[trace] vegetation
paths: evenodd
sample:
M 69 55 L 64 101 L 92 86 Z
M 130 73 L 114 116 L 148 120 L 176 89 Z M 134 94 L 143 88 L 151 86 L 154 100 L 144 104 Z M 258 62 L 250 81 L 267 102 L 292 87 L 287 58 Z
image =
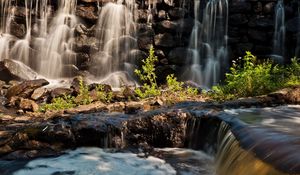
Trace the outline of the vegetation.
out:
M 98 100 L 104 102 L 108 103 L 112 101 L 113 95 L 113 93 L 111 92 L 106 92 L 104 88 L 104 85 L 98 85 L 96 88 L 97 98 Z
M 167 81 L 167 89 L 164 93 L 160 93 L 162 92 L 162 88 L 160 88 L 157 84 L 156 79 L 157 77 L 155 73 L 155 64 L 158 60 L 154 53 L 154 50 L 152 46 L 149 51 L 149 56 L 144 60 L 141 61 L 144 63 L 141 70 L 135 70 L 135 72 L 140 79 L 144 84 L 141 88 L 137 88 L 135 91 L 138 96 L 143 99 L 145 98 L 158 96 L 161 95 L 167 98 L 168 101 L 171 102 L 185 100 L 189 97 L 192 96 L 196 95 L 198 93 L 197 89 L 189 87 L 185 88 L 184 87 L 184 83 L 182 82 L 177 81 L 177 79 L 178 78 L 174 77 L 174 74 L 168 75 L 166 79 Z
M 75 98 L 80 99 L 76 101 L 78 105 L 86 105 L 92 103 L 92 98 L 91 98 L 88 85 L 87 85 L 83 82 L 82 78 L 80 78 L 79 83 L 79 95 Z
M 65 95 L 62 97 L 58 97 L 53 99 L 52 101 L 53 102 L 49 104 L 45 104 L 40 107 L 40 111 L 43 112 L 50 110 L 60 110 L 72 108 L 78 106 L 75 103 L 74 99 L 75 98 L 70 95 Z
M 294 58 L 291 64 L 285 67 L 284 66 L 274 65 L 274 63 L 269 60 L 259 63 L 256 57 L 249 52 L 247 52 L 243 59 L 238 62 L 233 62 L 233 65 L 230 69 L 230 73 L 226 73 L 225 85 L 219 85 L 213 87 L 213 92 L 208 94 L 214 99 L 219 100 L 228 100 L 236 98 L 254 96 L 266 94 L 279 89 L 292 85 L 300 84 L 300 80 L 299 75 L 300 65 L 299 60 Z
M 180 101 L 186 100 L 188 97 L 192 97 L 198 94 L 198 89 L 196 88 L 189 87 L 185 88 L 183 82 L 179 82 L 175 76 L 174 78 L 174 74 L 170 74 L 172 75 L 168 75 L 166 79 L 167 81 L 167 86 L 168 88 L 164 95 L 167 99 L 169 102 Z
M 161 94 L 161 93 L 158 87 L 156 80 L 155 68 L 155 64 L 158 60 L 157 56 L 155 56 L 154 52 L 155 52 L 153 47 L 152 45 L 149 51 L 149 56 L 144 60 L 141 61 L 143 62 L 142 69 L 140 70 L 136 69 L 135 72 L 136 74 L 140 79 L 143 83 L 143 85 L 141 88 L 137 88 L 135 91 L 138 96 L 143 99 L 149 97 L 157 96 Z

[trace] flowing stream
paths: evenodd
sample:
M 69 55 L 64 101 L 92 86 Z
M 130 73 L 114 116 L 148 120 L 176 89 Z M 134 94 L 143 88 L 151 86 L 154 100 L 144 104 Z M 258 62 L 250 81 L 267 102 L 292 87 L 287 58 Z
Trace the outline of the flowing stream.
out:
M 276 175 L 299 174 L 300 170 L 299 157 L 299 151 L 300 115 L 300 105 L 284 106 L 264 108 L 234 109 L 230 109 L 226 110 L 217 117 L 222 120 L 218 122 L 211 122 L 217 120 L 206 118 L 198 118 L 195 112 L 195 118 L 187 123 L 187 131 L 189 143 L 186 148 L 156 148 L 149 152 L 132 149 L 128 150 L 104 149 L 89 147 L 85 147 L 67 151 L 63 155 L 56 157 L 43 158 L 27 161 L 0 161 L 0 170 L 5 175 L 13 174 L 18 175 L 47 175 L 62 174 L 66 175 L 105 174 L 113 175 L 124 174 L 149 174 L 158 175 L 162 174 L 167 175 L 179 174 L 186 175 L 196 174 L 207 175 L 238 175 L 242 174 L 249 175 Z

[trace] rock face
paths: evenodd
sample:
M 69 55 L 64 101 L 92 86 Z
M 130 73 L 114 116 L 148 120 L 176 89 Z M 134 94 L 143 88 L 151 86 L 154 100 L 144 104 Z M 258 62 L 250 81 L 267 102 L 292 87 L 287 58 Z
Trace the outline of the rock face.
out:
M 144 53 L 152 45 L 164 55 L 159 65 L 161 70 L 167 69 L 173 73 L 178 71 L 176 69 L 168 69 L 172 66 L 181 67 L 189 63 L 191 56 L 187 50 L 194 23 L 194 4 L 193 0 L 182 2 L 177 0 L 173 1 L 167 0 L 161 1 L 157 1 L 156 9 L 148 10 L 148 1 L 136 0 L 134 5 L 136 8 L 133 14 L 136 32 L 134 36 L 136 36 L 137 45 L 134 49 L 134 53 L 130 51 L 131 55 L 124 56 L 124 60 L 131 62 L 135 62 L 139 65 L 140 58 L 145 58 Z M 229 61 L 244 55 L 247 50 L 262 58 L 268 57 L 272 53 L 275 19 L 275 12 L 276 0 L 229 0 L 228 27 L 228 39 Z M 76 52 L 71 57 L 66 55 L 62 62 L 65 64 L 65 73 L 70 76 L 78 75 L 79 70 L 93 70 L 98 67 L 91 55 L 99 50 L 100 42 L 97 38 L 97 25 L 99 10 L 112 0 L 79 0 L 74 14 L 82 21 L 75 28 L 75 37 L 72 41 L 72 50 Z M 295 0 L 285 1 L 286 35 L 286 53 L 285 58 L 291 58 L 295 56 L 295 50 L 297 43 L 297 32 L 299 36 L 299 26 L 298 7 L 300 2 Z M 13 62 L 5 60 L 0 66 L 0 80 L 8 81 L 12 79 L 33 79 L 34 73 L 29 73 L 23 68 L 13 69 L 18 64 Z M 15 11 L 16 19 L 12 21 L 12 27 L 11 34 L 19 38 L 23 38 L 26 33 L 26 27 L 25 23 L 26 11 L 25 4 L 19 1 Z M 53 12 L 52 16 L 56 12 L 58 1 L 51 1 Z M 72 66 L 67 64 L 69 59 L 76 60 Z M 21 72 L 14 72 L 14 70 L 25 70 Z M 202 25 L 200 21 L 198 24 L 201 29 Z M 204 5 L 207 1 L 201 1 Z M 161 79 L 165 78 L 162 73 Z M 152 18 L 149 17 L 151 12 Z

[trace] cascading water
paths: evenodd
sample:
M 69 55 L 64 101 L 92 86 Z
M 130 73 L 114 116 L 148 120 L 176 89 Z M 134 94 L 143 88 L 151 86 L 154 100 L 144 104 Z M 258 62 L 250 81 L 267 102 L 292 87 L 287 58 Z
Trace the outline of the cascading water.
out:
M 47 19 L 47 18 L 42 19 L 42 24 L 41 26 L 43 30 L 40 33 L 40 37 L 37 41 L 36 46 L 40 46 L 39 51 L 38 58 L 40 59 L 39 63 L 38 72 L 47 77 L 52 78 L 58 78 L 67 74 L 68 74 L 67 70 L 63 70 L 63 59 L 67 57 L 72 54 L 71 47 L 71 41 L 73 37 L 75 25 L 77 24 L 77 19 L 75 15 L 75 11 L 77 2 L 76 0 L 71 1 L 69 0 L 60 0 L 59 3 L 59 8 L 57 14 L 52 21 L 47 32 L 46 21 L 43 21 Z M 46 12 L 40 12 L 43 14 L 47 14 Z M 46 10 L 43 7 L 42 10 Z
M 228 8 L 228 0 L 209 0 L 206 4 L 203 15 L 200 14 L 201 5 L 200 0 L 194 0 L 194 11 L 195 19 L 193 31 L 190 40 L 189 49 L 192 65 L 185 70 L 187 70 L 184 74 L 184 79 L 191 80 L 201 85 L 207 86 L 209 87 L 213 85 L 218 83 L 220 79 L 221 69 L 226 67 L 227 61 L 227 42 Z M 199 23 L 202 22 L 202 25 Z M 201 20 L 200 16 L 202 16 Z
M 96 74 L 97 77 L 101 78 L 103 82 L 108 83 L 115 87 L 120 87 L 123 83 L 128 84 L 131 79 L 127 69 L 130 68 L 130 61 L 127 57 L 132 49 L 136 48 L 135 29 L 135 24 L 133 18 L 133 14 L 135 1 L 131 2 L 128 1 L 124 6 L 122 2 L 114 3 L 109 3 L 104 6 L 101 10 L 99 16 L 99 20 L 97 26 L 97 33 L 96 35 L 100 42 L 99 47 L 99 52 L 93 53 L 93 57 L 95 64 L 91 68 L 91 73 Z
M 285 44 L 285 36 L 286 32 L 285 27 L 285 8 L 283 0 L 279 0 L 276 6 L 275 11 L 275 28 L 273 42 L 273 59 L 280 63 L 283 63 L 284 59 L 284 54 L 285 48 L 284 50 Z
M 13 38 L 10 34 L 9 36 L 10 30 L 10 24 L 13 17 L 13 13 L 9 13 L 12 11 L 11 1 L 3 0 L 1 0 L 0 9 L 0 49 L 0 61 L 9 58 L 9 45 Z

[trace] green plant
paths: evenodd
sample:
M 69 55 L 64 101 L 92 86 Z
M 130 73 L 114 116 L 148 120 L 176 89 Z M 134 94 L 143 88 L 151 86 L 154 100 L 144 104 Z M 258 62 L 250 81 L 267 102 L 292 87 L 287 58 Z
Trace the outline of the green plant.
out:
M 234 61 L 229 73 L 226 74 L 225 85 L 221 86 L 217 86 L 213 87 L 213 93 L 209 93 L 211 97 L 218 100 L 225 100 L 242 97 L 255 96 L 265 94 L 273 91 L 283 86 L 285 78 L 283 75 L 283 69 L 280 65 L 275 65 L 270 61 L 268 60 L 261 63 L 257 63 L 257 58 L 249 52 L 246 52 L 246 54 L 240 62 L 235 62 Z
M 105 92 L 104 87 L 104 85 L 99 85 L 96 87 L 97 99 L 103 102 L 107 102 L 107 103 L 111 102 L 113 97 L 113 93 L 111 92 Z
M 138 88 L 135 90 L 137 94 L 140 98 L 145 98 L 149 97 L 156 96 L 160 95 L 160 91 L 157 84 L 156 79 L 157 78 L 155 72 L 155 64 L 158 60 L 157 56 L 155 56 L 154 52 L 155 52 L 153 47 L 152 45 L 149 51 L 149 56 L 144 60 L 142 60 L 143 65 L 141 70 L 136 69 L 135 72 L 135 73 L 140 79 L 143 83 L 143 86 L 140 88 Z
M 180 101 L 185 100 L 189 97 L 192 97 L 198 94 L 198 92 L 197 88 L 188 87 L 186 88 L 183 87 L 184 83 L 177 80 L 177 79 L 173 74 L 166 76 L 168 90 L 167 91 L 165 94 L 165 95 L 168 100 L 168 101 L 173 103 L 176 101 Z
M 291 64 L 287 67 L 288 78 L 289 77 L 285 85 L 287 86 L 300 85 L 300 59 L 294 58 L 291 60 Z
M 77 106 L 74 101 L 74 97 L 73 97 L 69 95 L 63 95 L 65 96 L 61 97 L 54 98 L 50 104 L 45 104 L 41 106 L 39 110 L 42 112 L 45 112 L 49 110 L 62 110 L 72 108 Z
M 79 100 L 76 100 L 76 103 L 82 105 L 86 105 L 92 103 L 92 98 L 91 98 L 88 85 L 87 85 L 83 82 L 82 77 L 79 81 L 79 93 L 77 97 L 75 98 Z

